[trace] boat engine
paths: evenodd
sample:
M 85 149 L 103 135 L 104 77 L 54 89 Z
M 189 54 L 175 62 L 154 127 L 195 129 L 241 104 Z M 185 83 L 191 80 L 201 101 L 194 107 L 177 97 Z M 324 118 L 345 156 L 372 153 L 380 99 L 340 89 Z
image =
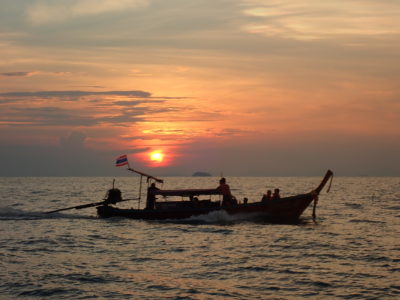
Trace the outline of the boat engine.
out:
M 108 204 L 115 204 L 123 199 L 122 198 L 121 194 L 122 195 L 120 190 L 116 188 L 113 188 L 108 190 L 107 195 L 105 202 Z

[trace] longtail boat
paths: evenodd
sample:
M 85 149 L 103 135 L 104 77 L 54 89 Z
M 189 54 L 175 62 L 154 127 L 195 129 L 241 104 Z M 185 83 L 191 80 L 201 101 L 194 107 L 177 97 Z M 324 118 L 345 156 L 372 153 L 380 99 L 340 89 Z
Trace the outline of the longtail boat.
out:
M 267 221 L 276 222 L 296 222 L 311 203 L 314 202 L 312 215 L 315 220 L 315 213 L 318 200 L 318 196 L 329 180 L 333 178 L 333 172 L 328 170 L 319 185 L 313 190 L 307 193 L 274 199 L 266 199 L 265 195 L 257 202 L 248 203 L 247 199 L 242 203 L 238 203 L 226 205 L 217 200 L 213 201 L 210 199 L 204 200 L 200 200 L 201 196 L 221 195 L 220 189 L 188 189 L 166 190 L 155 188 L 149 188 L 152 181 L 162 183 L 163 180 L 136 170 L 129 168 L 127 169 L 140 175 L 139 197 L 131 199 L 123 199 L 121 191 L 114 187 L 114 180 L 113 183 L 113 188 L 108 190 L 107 196 L 103 201 L 75 206 L 49 211 L 45 213 L 53 213 L 73 209 L 81 209 L 91 207 L 96 207 L 98 216 L 103 218 L 116 217 L 122 217 L 147 220 L 187 219 L 196 216 L 206 215 L 212 212 L 223 211 L 230 215 L 246 215 Z M 147 203 L 146 208 L 140 209 L 140 203 L 143 177 L 147 178 L 148 189 L 147 190 Z M 137 209 L 127 209 L 119 208 L 113 205 L 118 203 L 132 200 L 140 201 Z M 174 201 L 156 201 L 156 196 L 169 197 L 179 196 L 188 200 Z M 148 206 L 149 200 L 153 201 L 151 207 Z
M 194 216 L 205 215 L 215 211 L 224 211 L 229 215 L 249 215 L 261 218 L 266 221 L 277 222 L 292 222 L 298 220 L 307 207 L 314 201 L 313 216 L 315 219 L 315 210 L 318 199 L 318 196 L 328 181 L 333 176 L 333 172 L 328 170 L 325 176 L 317 188 L 308 193 L 276 199 L 269 199 L 266 201 L 262 197 L 259 202 L 233 204 L 227 205 L 222 205 L 220 201 L 200 200 L 198 197 L 210 195 L 220 195 L 219 189 L 192 189 L 166 190 L 158 189 L 147 192 L 153 194 L 146 196 L 160 196 L 164 197 L 179 196 L 188 199 L 181 201 L 168 201 L 156 202 L 154 208 L 150 209 L 126 209 L 118 208 L 108 203 L 96 207 L 99 216 L 104 218 L 113 217 L 123 217 L 135 219 L 154 220 L 179 219 L 186 219 Z M 114 202 L 119 202 L 117 198 Z

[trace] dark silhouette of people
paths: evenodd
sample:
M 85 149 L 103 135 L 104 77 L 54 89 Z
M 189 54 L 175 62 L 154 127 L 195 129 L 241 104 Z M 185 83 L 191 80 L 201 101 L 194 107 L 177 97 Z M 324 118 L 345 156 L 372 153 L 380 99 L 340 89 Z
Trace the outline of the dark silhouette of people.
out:
M 276 199 L 280 199 L 280 191 L 277 187 L 275 190 L 274 188 L 274 194 L 273 192 L 272 199 L 274 200 Z
M 226 179 L 225 178 L 221 178 L 219 182 L 219 187 L 218 185 L 217 190 L 221 193 L 223 197 L 222 206 L 228 206 L 232 205 L 237 204 L 237 202 L 234 196 L 232 196 L 229 185 L 226 183 Z
M 156 187 L 155 183 L 152 183 L 148 189 L 147 194 L 146 205 L 146 209 L 150 209 L 151 210 L 155 208 L 156 197 L 155 192 L 155 191 L 160 190 Z
M 267 190 L 267 193 L 263 195 L 262 202 L 267 202 L 271 200 L 272 198 L 272 192 L 271 190 Z

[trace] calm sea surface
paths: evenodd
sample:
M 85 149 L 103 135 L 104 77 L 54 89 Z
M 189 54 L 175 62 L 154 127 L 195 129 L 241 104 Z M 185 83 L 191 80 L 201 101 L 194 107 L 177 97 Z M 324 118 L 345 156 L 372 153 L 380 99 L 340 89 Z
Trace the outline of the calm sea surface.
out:
M 282 225 L 263 223 L 251 219 L 233 218 L 220 212 L 182 221 L 141 221 L 118 218 L 97 219 L 95 209 L 73 210 L 47 215 L 41 212 L 53 209 L 100 201 L 112 184 L 112 178 L 0 178 L 0 299 L 300 299 L 400 299 L 400 178 L 364 178 L 360 177 L 334 178 L 330 194 L 322 192 L 317 209 L 317 224 L 311 221 L 311 207 L 306 210 L 301 223 L 296 225 Z M 316 177 L 255 177 L 227 178 L 233 192 L 239 199 L 246 197 L 257 202 L 266 189 L 280 187 L 283 196 L 307 192 L 316 187 L 322 178 Z M 169 177 L 163 188 L 208 188 L 217 186 L 217 178 Z M 117 178 L 116 186 L 121 189 L 125 198 L 137 197 L 137 177 Z M 137 207 L 137 202 L 127 202 L 120 206 Z

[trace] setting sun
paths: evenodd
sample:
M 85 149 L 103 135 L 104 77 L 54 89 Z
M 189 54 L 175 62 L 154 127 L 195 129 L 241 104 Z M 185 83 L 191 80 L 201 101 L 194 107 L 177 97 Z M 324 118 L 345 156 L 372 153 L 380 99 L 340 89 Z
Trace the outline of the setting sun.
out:
M 171 165 L 174 156 L 171 152 L 171 149 L 163 148 L 155 148 L 151 149 L 151 150 L 134 154 L 137 160 L 137 163 L 141 162 L 144 166 L 149 167 L 166 167 Z
M 154 151 L 149 154 L 150 156 L 150 160 L 156 163 L 160 163 L 162 162 L 164 158 L 164 154 L 162 152 L 158 151 Z

